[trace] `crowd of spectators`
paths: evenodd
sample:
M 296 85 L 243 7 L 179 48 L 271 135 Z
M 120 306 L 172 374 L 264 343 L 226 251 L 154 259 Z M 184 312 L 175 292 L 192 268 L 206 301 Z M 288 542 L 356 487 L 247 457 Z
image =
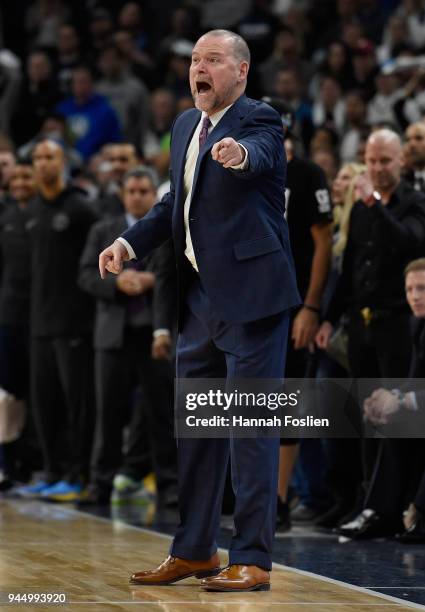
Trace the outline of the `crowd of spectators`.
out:
M 290 363 L 298 357 L 296 375 L 317 372 L 330 376 L 407 377 L 413 347 L 409 329 L 409 309 L 404 292 L 404 269 L 412 260 L 425 256 L 425 9 L 422 0 L 254 0 L 110 1 L 23 0 L 3 3 L 0 11 L 0 181 L 1 206 L 0 385 L 8 397 L 27 401 L 27 420 L 22 437 L 3 435 L 0 456 L 3 489 L 43 468 L 43 478 L 20 492 L 60 501 L 78 500 L 95 503 L 147 495 L 141 480 L 153 470 L 164 504 L 175 504 L 176 482 L 172 432 L 173 322 L 175 306 L 172 252 L 169 245 L 138 266 L 129 266 L 118 279 L 98 280 L 95 257 L 118 233 L 143 216 L 167 188 L 171 128 L 176 115 L 193 105 L 188 80 L 193 44 L 202 33 L 213 28 L 233 29 L 247 40 L 252 56 L 247 95 L 258 99 L 266 97 L 292 125 L 285 145 L 292 172 L 288 217 L 304 307 L 294 315 Z M 412 478 L 407 499 L 401 488 L 389 510 L 365 507 L 378 472 L 404 460 L 408 448 L 389 442 L 381 451 L 375 442 L 337 440 L 284 446 L 280 457 L 296 467 L 281 473 L 278 502 L 282 530 L 290 527 L 291 505 L 300 498 L 291 518 L 332 529 L 341 525 L 348 538 L 401 531 L 401 512 L 414 502 Z M 332 332 L 348 319 L 348 352 L 338 364 L 326 355 Z M 317 188 L 295 194 L 306 171 Z M 425 464 L 423 454 L 418 449 L 415 464 L 417 487 Z M 408 527 L 416 526 L 425 508 L 412 507 Z

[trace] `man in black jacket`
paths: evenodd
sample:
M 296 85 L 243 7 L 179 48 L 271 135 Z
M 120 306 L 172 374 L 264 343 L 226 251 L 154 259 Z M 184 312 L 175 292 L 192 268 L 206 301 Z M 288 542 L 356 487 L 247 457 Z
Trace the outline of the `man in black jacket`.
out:
M 87 476 L 93 401 L 92 382 L 92 358 L 91 335 L 93 320 L 93 301 L 77 286 L 78 264 L 88 232 L 96 217 L 79 190 L 67 187 L 64 181 L 64 156 L 62 148 L 55 141 L 43 140 L 33 150 L 33 166 L 39 193 L 30 205 L 28 225 L 31 259 L 31 396 L 35 423 L 43 456 L 45 479 L 21 491 L 24 495 L 37 495 L 57 501 L 70 501 L 78 499 L 82 491 L 83 480 Z
M 156 201 L 156 189 L 151 173 L 147 168 L 139 167 L 127 172 L 123 179 L 122 198 L 126 214 L 99 222 L 91 229 L 81 261 L 80 286 L 98 300 L 95 328 L 95 356 L 97 414 L 91 472 L 91 485 L 86 503 L 107 502 L 114 484 L 113 500 L 131 499 L 144 492 L 140 485 L 141 480 L 151 469 L 151 455 L 159 494 L 176 485 L 175 468 L 175 445 L 172 435 L 172 371 L 169 361 L 171 345 L 170 335 L 175 307 L 173 254 L 170 243 L 166 243 L 139 262 L 126 262 L 124 269 L 118 276 L 111 275 L 103 282 L 98 273 L 98 254 L 113 241 L 118 232 L 122 232 L 146 214 Z M 122 452 L 122 432 L 132 391 L 138 382 L 141 388 L 141 398 L 133 408 L 128 430 L 129 435 L 125 457 Z
M 425 449 L 422 438 L 409 439 L 388 438 L 383 440 L 363 511 L 353 520 L 339 528 L 339 534 L 355 539 L 365 539 L 380 535 L 390 535 L 396 533 L 401 527 L 402 511 L 410 504 L 409 508 L 405 513 L 404 522 L 406 531 L 398 537 L 402 541 L 410 542 L 425 541 Z M 405 271 L 405 281 L 406 297 L 414 316 L 412 321 L 413 353 L 409 375 L 409 381 L 403 385 L 403 390 L 378 388 L 364 401 L 364 414 L 367 419 L 377 425 L 385 425 L 394 421 L 395 414 L 399 413 L 410 428 L 405 431 L 421 431 L 423 427 L 423 418 L 421 412 L 425 406 L 425 389 L 413 390 L 419 383 L 422 388 L 425 371 L 425 258 L 410 262 Z
M 348 356 L 351 376 L 360 379 L 401 378 L 408 375 L 411 353 L 410 322 L 409 308 L 406 302 L 403 277 L 405 268 L 409 262 L 425 252 L 425 196 L 401 179 L 401 163 L 402 145 L 398 135 L 387 128 L 372 132 L 367 142 L 365 157 L 368 172 L 358 183 L 358 199 L 352 209 L 342 271 L 336 290 L 316 339 L 320 348 L 326 349 L 335 324 L 344 313 L 348 314 Z M 359 450 L 358 463 L 364 467 L 363 479 L 367 483 L 371 479 L 378 450 L 376 440 L 363 441 L 362 457 Z M 351 415 L 361 427 L 361 414 L 358 410 Z M 372 391 L 372 387 L 364 390 L 363 399 Z

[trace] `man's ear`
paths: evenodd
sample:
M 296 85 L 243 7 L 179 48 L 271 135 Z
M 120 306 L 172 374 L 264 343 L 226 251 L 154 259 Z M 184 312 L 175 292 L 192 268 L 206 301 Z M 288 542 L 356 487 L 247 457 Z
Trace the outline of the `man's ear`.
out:
M 248 71 L 249 70 L 249 66 L 248 62 L 244 61 L 240 63 L 239 68 L 238 82 L 241 82 L 247 79 Z

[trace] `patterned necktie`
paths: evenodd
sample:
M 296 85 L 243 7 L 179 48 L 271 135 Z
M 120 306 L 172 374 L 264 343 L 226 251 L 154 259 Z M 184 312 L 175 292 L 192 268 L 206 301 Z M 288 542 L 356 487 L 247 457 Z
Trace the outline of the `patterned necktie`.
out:
M 206 140 L 207 140 L 209 127 L 212 125 L 210 120 L 208 116 L 206 116 L 203 120 L 201 130 L 199 136 L 199 148 L 200 148 L 205 144 Z

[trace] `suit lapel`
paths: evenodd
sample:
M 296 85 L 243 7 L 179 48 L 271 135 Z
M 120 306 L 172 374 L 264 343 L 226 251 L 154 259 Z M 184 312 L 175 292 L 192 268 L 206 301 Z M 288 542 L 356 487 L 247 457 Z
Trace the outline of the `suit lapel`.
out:
M 194 116 L 187 120 L 187 124 L 182 131 L 183 133 L 178 147 L 176 147 L 177 151 L 176 157 L 175 178 L 177 180 L 176 191 L 177 201 L 179 201 L 181 192 L 183 194 L 183 184 L 185 167 L 187 151 L 194 132 L 200 120 L 201 113 L 199 110 Z

